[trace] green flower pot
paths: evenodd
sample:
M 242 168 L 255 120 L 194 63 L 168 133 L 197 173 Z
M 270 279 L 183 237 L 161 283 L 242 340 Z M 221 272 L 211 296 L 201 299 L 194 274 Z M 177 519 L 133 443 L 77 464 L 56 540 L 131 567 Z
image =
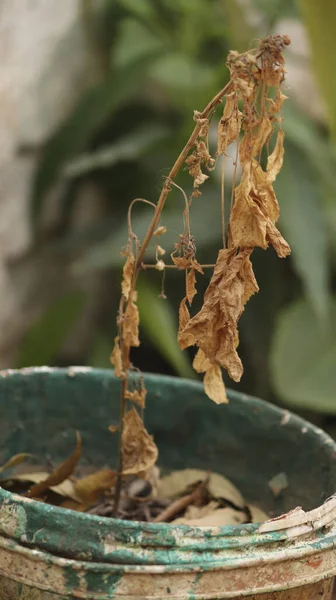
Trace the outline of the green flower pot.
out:
M 201 384 L 177 378 L 147 375 L 148 400 L 145 425 L 154 436 L 160 450 L 160 464 L 167 470 L 186 468 L 208 469 L 224 474 L 238 486 L 247 500 L 260 505 L 274 515 L 281 515 L 298 506 L 303 507 L 268 523 L 206 528 L 130 522 L 103 518 L 59 508 L 21 497 L 0 489 L 0 600 L 63 600 L 71 598 L 96 599 L 143 599 L 198 600 L 248 597 L 263 600 L 326 600 L 331 598 L 333 578 L 336 572 L 336 498 L 330 497 L 336 488 L 336 444 L 322 431 L 288 412 L 246 395 L 229 391 L 230 405 L 215 406 L 205 395 Z M 0 372 L 1 438 L 1 462 L 18 452 L 31 452 L 42 462 L 47 454 L 60 461 L 73 450 L 76 429 L 80 430 L 83 440 L 83 460 L 98 467 L 115 463 L 116 441 L 106 427 L 118 416 L 119 382 L 110 371 L 81 368 L 53 369 L 47 367 Z M 286 473 L 289 486 L 275 498 L 268 482 L 278 473 Z

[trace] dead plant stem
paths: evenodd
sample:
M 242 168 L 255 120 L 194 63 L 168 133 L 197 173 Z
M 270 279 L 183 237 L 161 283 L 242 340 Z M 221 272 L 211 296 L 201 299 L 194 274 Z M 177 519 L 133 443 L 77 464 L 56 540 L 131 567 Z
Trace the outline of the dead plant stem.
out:
M 130 290 L 125 309 L 132 302 L 134 294 L 137 278 L 143 262 L 146 251 L 155 230 L 157 226 L 168 195 L 171 189 L 171 183 L 175 178 L 182 167 L 191 149 L 194 146 L 202 126 L 200 120 L 209 117 L 223 98 L 230 90 L 232 84 L 230 81 L 221 91 L 217 93 L 200 114 L 198 114 L 196 124 L 191 135 L 183 149 L 179 155 L 163 185 L 158 201 L 155 208 L 153 217 L 137 254 L 132 277 Z M 125 375 L 121 385 L 120 418 L 119 457 L 116 484 L 113 515 L 116 516 L 119 508 L 121 487 L 122 480 L 123 446 L 122 434 L 127 402 L 125 398 L 125 393 L 127 389 L 130 358 L 130 347 L 125 345 L 122 333 L 123 327 L 122 319 L 123 315 L 119 313 L 121 335 L 120 336 L 120 346 L 123 363 L 123 368 Z

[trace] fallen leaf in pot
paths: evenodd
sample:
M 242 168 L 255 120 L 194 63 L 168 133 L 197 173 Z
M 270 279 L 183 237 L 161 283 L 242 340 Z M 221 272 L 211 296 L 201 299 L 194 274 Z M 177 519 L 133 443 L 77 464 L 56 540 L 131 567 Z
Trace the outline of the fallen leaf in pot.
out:
M 10 469 L 19 465 L 26 460 L 26 459 L 31 457 L 32 455 L 28 453 L 20 453 L 13 456 L 6 462 L 0 467 L 0 473 L 2 473 L 9 469 Z
M 226 506 L 225 508 L 213 509 L 206 511 L 202 515 L 202 509 L 199 509 L 200 513 L 198 517 L 194 518 L 183 517 L 173 521 L 173 524 L 180 524 L 198 527 L 224 526 L 231 525 L 237 525 L 246 522 L 246 516 L 245 512 L 236 510 Z M 209 505 L 202 508 L 204 509 L 208 509 Z M 193 509 L 198 507 L 189 507 Z
M 247 507 L 250 513 L 251 517 L 251 522 L 254 523 L 261 523 L 270 519 L 270 516 L 268 515 L 262 510 L 258 507 L 253 505 L 248 505 Z
M 80 502 L 88 503 L 90 505 L 96 503 L 104 492 L 108 490 L 114 485 L 116 477 L 116 473 L 108 468 L 105 468 L 76 481 L 74 485 L 74 491 Z
M 243 497 L 237 488 L 225 477 L 219 474 L 196 469 L 185 469 L 183 470 L 175 471 L 159 480 L 158 485 L 158 493 L 159 497 L 168 498 L 175 498 L 184 494 L 187 488 L 198 481 L 205 481 L 207 477 L 209 478 L 207 488 L 211 496 L 215 499 L 219 498 L 223 499 L 240 508 L 243 508 L 245 504 Z
M 59 485 L 71 476 L 81 456 L 82 445 L 80 433 L 76 433 L 77 440 L 76 447 L 72 455 L 52 471 L 45 480 L 39 482 L 30 487 L 26 495 L 29 497 L 37 497 L 39 496 L 48 489 Z

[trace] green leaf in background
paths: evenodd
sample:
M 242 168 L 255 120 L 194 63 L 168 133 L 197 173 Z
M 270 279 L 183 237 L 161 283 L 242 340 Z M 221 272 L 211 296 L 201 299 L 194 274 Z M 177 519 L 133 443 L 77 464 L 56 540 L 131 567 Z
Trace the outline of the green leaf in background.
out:
M 88 91 L 83 97 L 68 119 L 49 142 L 44 151 L 34 180 L 31 199 L 31 209 L 33 217 L 37 217 L 42 207 L 44 196 L 57 179 L 63 165 L 77 154 L 83 150 L 93 134 L 97 132 L 98 128 L 127 100 L 134 94 L 144 77 L 149 67 L 158 58 L 158 52 L 150 53 L 136 60 L 119 71 L 110 73 L 104 82 Z
M 146 281 L 139 279 L 137 284 L 138 296 L 138 304 L 140 316 L 140 323 L 145 332 L 148 339 L 157 349 L 163 357 L 176 371 L 181 377 L 194 378 L 195 374 L 190 364 L 187 354 L 182 352 L 179 347 L 177 341 L 177 324 L 176 313 L 168 301 L 158 297 L 158 293 L 156 289 Z
M 169 134 L 168 130 L 162 126 L 153 124 L 151 125 L 142 126 L 119 139 L 114 143 L 95 152 L 82 155 L 65 165 L 62 173 L 65 178 L 70 178 L 82 176 L 93 170 L 108 168 L 123 160 L 127 160 L 140 159 L 156 144 L 163 141 Z
M 336 414 L 336 301 L 334 300 L 331 307 L 328 325 L 319 321 L 311 307 L 306 301 L 301 301 L 291 304 L 281 312 L 278 321 L 278 325 L 275 333 L 271 355 L 271 373 L 274 386 L 281 399 L 291 407 Z
M 281 224 L 284 234 L 292 248 L 292 258 L 295 269 L 302 280 L 307 297 L 319 317 L 326 317 L 328 302 L 328 274 L 327 235 L 326 226 L 324 221 L 320 198 L 321 192 L 316 177 L 312 176 L 302 155 L 293 145 L 287 143 L 284 166 L 277 179 L 275 187 L 279 198 L 281 210 Z
M 75 322 L 79 315 L 83 307 L 85 296 L 81 293 L 74 293 L 63 297 L 58 300 L 45 312 L 40 320 L 32 326 L 26 335 L 20 349 L 17 361 L 17 368 L 47 365 L 53 360 L 67 336 L 71 327 Z
M 335 34 L 336 12 L 336 4 L 335 0 L 299 0 L 299 4 L 308 33 L 310 41 L 312 60 L 315 70 L 316 77 L 328 108 L 330 129 L 334 139 L 336 136 L 336 79 L 335 75 L 336 71 Z

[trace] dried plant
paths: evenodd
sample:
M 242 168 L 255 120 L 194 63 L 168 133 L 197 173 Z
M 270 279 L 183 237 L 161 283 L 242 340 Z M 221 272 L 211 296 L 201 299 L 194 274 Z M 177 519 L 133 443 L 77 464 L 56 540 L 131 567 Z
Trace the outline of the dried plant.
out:
M 149 473 L 157 460 L 158 452 L 153 440 L 145 428 L 142 420 L 146 394 L 143 378 L 132 376 L 139 371 L 131 364 L 130 349 L 139 345 L 139 317 L 136 287 L 138 275 L 143 268 L 151 266 L 160 271 L 172 266 L 185 272 L 185 296 L 180 303 L 178 341 L 182 350 L 193 345 L 198 349 L 192 366 L 199 373 L 204 373 L 204 389 L 210 399 L 219 404 L 228 402 L 220 368 L 225 368 L 232 379 L 239 382 L 243 372 L 242 364 L 237 352 L 239 341 L 238 322 L 247 301 L 259 288 L 253 272 L 251 255 L 255 247 L 267 248 L 271 244 L 280 258 L 290 254 L 290 248 L 275 225 L 279 216 L 279 205 L 272 185 L 281 168 L 284 154 L 282 120 L 279 114 L 286 96 L 279 90 L 285 74 L 282 51 L 290 42 L 288 36 L 267 37 L 254 49 L 242 54 L 231 51 L 226 62 L 230 72 L 230 82 L 213 98 L 202 112 L 194 111 L 195 128 L 164 182 L 157 205 L 142 199 L 132 201 L 128 215 L 128 242 L 122 253 L 126 258 L 123 270 L 122 291 L 117 321 L 118 331 L 111 357 L 116 376 L 121 380 L 120 450 L 115 500 L 115 514 L 117 514 L 122 475 Z M 200 188 L 208 178 L 220 155 L 222 157 L 221 204 L 223 242 L 214 265 L 201 265 L 196 258 L 196 244 L 190 229 L 189 214 L 194 198 L 201 195 Z M 184 229 L 171 255 L 172 264 L 165 264 L 161 238 L 167 230 L 159 221 L 167 198 L 173 185 L 180 189 L 185 199 Z M 154 213 L 144 239 L 141 243 L 131 228 L 131 209 L 136 201 L 152 205 Z M 224 216 L 225 163 L 230 144 L 235 144 L 234 170 L 230 206 L 230 219 L 226 228 Z M 196 279 L 203 274 L 206 267 L 214 267 L 212 277 L 205 293 L 202 307 L 193 317 L 189 314 L 196 291 Z M 218 126 L 218 142 L 215 157 L 211 156 L 208 139 L 210 122 L 220 102 L 224 102 L 224 110 Z M 180 169 L 185 167 L 193 179 L 193 189 L 189 200 L 185 192 L 173 182 Z M 156 265 L 143 265 L 145 254 L 151 238 L 155 239 Z

